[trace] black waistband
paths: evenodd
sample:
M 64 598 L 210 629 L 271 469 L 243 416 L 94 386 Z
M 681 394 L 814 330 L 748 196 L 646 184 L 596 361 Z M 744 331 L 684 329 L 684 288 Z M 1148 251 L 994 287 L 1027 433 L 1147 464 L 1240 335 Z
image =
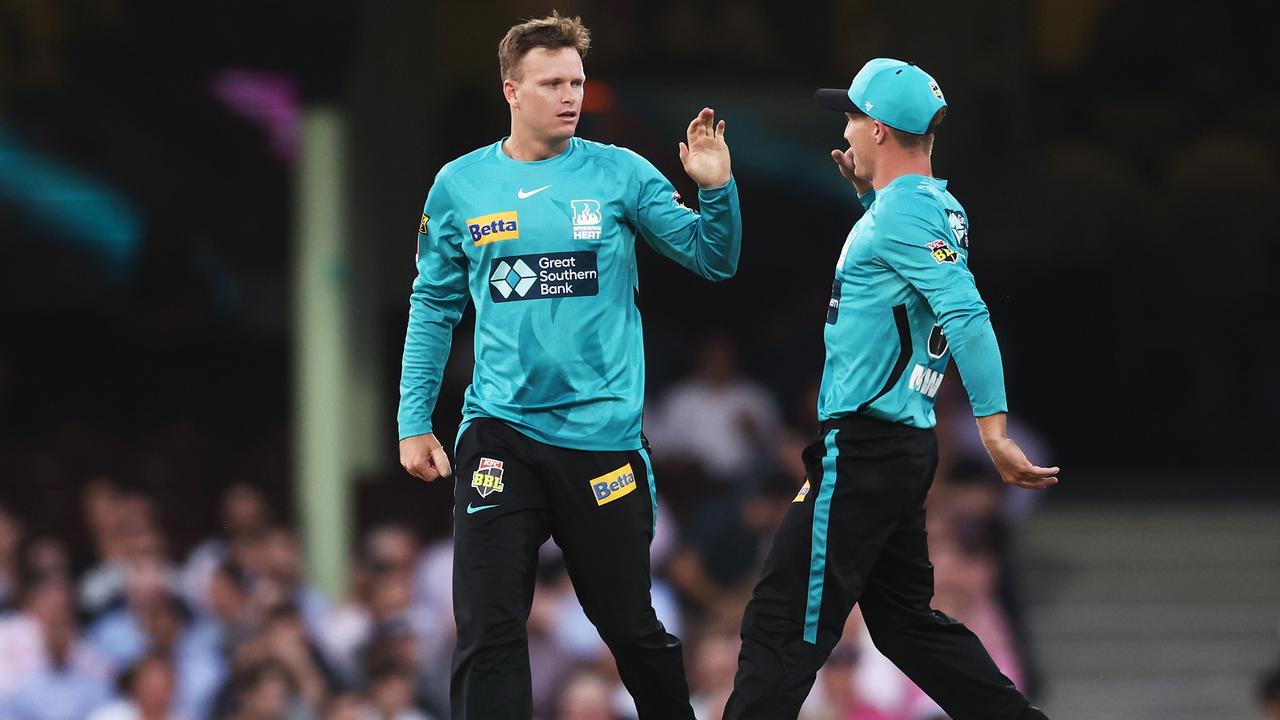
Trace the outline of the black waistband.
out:
M 821 422 L 819 428 L 819 437 L 825 436 L 831 429 L 839 429 L 854 432 L 892 436 L 927 436 L 933 434 L 933 428 L 917 428 L 902 423 L 883 420 L 859 413 L 854 413 L 847 415 L 831 418 Z

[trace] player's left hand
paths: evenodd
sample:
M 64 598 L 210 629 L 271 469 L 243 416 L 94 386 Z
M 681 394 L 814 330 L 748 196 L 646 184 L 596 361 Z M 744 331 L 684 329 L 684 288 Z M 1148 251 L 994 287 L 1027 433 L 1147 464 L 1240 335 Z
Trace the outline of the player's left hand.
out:
M 725 124 L 723 120 L 716 122 L 713 109 L 703 108 L 687 127 L 687 145 L 684 141 L 679 144 L 679 156 L 686 172 L 701 188 L 706 189 L 721 187 L 728 183 L 731 176 L 730 157 L 729 151 L 724 139 Z
M 1058 483 L 1059 467 L 1040 467 L 1032 464 L 1014 441 L 1006 436 L 999 438 L 984 438 L 984 444 L 1005 483 L 1028 489 L 1043 490 Z

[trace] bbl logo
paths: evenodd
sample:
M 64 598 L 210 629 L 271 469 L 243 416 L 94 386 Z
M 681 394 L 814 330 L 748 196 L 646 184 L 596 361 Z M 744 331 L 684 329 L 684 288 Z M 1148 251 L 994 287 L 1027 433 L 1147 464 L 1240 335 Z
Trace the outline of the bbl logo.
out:
M 573 230 L 573 240 L 588 240 L 599 239 L 602 234 L 602 218 L 600 201 L 592 199 L 571 200 L 571 206 Z
M 940 264 L 945 263 L 955 264 L 958 259 L 958 255 L 955 250 L 951 248 L 943 240 L 938 240 L 928 244 L 927 246 L 936 262 Z
M 622 467 L 591 480 L 590 485 L 599 507 L 633 492 L 636 486 L 634 472 L 628 462 Z
M 500 493 L 505 489 L 502 481 L 503 475 L 503 462 L 482 457 L 477 471 L 473 473 L 471 485 L 477 490 L 482 498 L 486 497 L 495 491 Z

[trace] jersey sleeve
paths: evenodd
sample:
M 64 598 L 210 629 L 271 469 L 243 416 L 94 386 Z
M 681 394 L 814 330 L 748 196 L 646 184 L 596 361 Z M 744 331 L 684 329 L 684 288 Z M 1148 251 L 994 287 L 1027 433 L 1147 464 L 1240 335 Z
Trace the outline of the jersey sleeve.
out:
M 449 355 L 453 330 L 459 321 L 468 301 L 467 261 L 462 249 L 460 226 L 449 198 L 447 177 L 441 173 L 428 193 L 419 227 L 416 263 L 418 274 L 413 283 L 403 356 L 398 421 L 400 439 L 432 432 L 432 414 L 438 397 L 443 370 Z
M 975 416 L 980 417 L 1008 411 L 1001 355 L 986 305 L 978 292 L 974 278 L 967 264 L 967 255 L 955 247 L 952 233 L 941 217 L 935 218 L 925 207 L 915 208 L 907 206 L 877 216 L 877 222 L 885 226 L 875 254 L 924 296 L 939 321 L 961 375 Z
M 864 210 L 869 210 L 876 197 L 875 189 L 871 189 L 864 193 L 857 195 L 857 198 Z
M 634 153 L 627 152 L 634 159 L 635 207 L 632 214 L 636 229 L 655 250 L 706 279 L 717 281 L 728 279 L 736 273 L 740 253 L 742 228 L 736 183 L 732 176 L 726 185 L 712 189 L 700 189 L 698 195 L 700 212 L 695 212 L 681 204 L 674 186 L 647 160 Z

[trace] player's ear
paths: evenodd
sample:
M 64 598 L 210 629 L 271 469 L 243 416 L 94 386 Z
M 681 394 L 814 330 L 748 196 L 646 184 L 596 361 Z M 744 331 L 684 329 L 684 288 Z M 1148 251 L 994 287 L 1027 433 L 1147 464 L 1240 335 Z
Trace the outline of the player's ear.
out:
M 506 100 L 511 107 L 518 109 L 518 103 L 517 86 L 515 82 L 509 78 L 503 80 L 503 93 Z

